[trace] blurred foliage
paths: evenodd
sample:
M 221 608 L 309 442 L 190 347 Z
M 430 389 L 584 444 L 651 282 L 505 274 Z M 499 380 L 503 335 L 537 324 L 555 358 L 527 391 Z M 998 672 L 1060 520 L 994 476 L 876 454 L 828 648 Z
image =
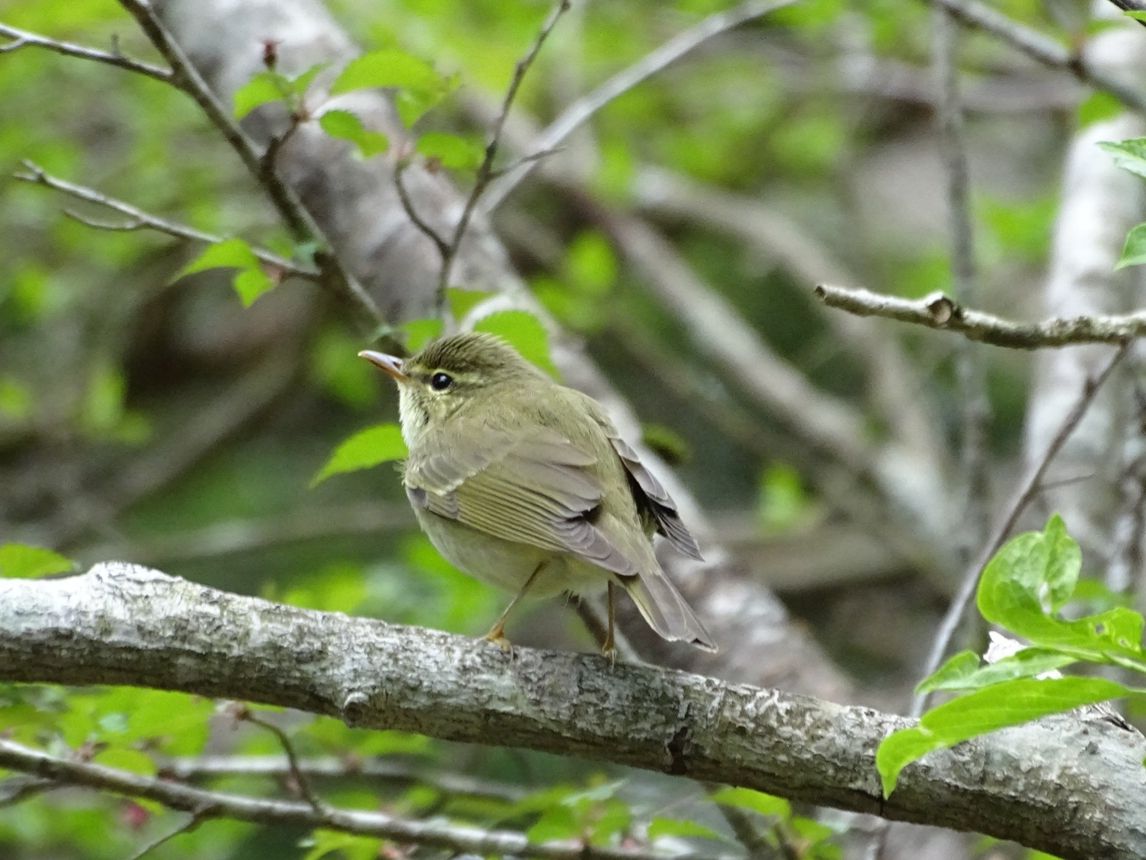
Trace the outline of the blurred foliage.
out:
M 317 249 L 294 246 L 234 156 L 187 98 L 163 85 L 110 68 L 27 48 L 0 56 L 0 541 L 0 574 L 47 575 L 85 564 L 116 555 L 219 586 L 323 610 L 361 613 L 473 635 L 485 631 L 504 598 L 443 562 L 407 516 L 383 530 L 355 531 L 340 512 L 405 505 L 399 479 L 383 461 L 400 457 L 391 387 L 354 355 L 362 340 L 305 285 L 283 283 L 255 259 L 256 246 L 307 264 Z M 648 294 L 593 209 L 636 205 L 640 172 L 649 165 L 774 208 L 873 287 L 914 297 L 951 285 L 929 105 L 847 72 L 847 62 L 902 66 L 928 79 L 931 11 L 923 4 L 805 0 L 706 47 L 611 102 L 566 146 L 586 170 L 583 186 L 568 196 L 542 183 L 523 187 L 512 202 L 534 231 L 526 241 L 505 230 L 511 252 L 543 306 L 587 345 L 648 423 L 647 440 L 676 463 L 701 500 L 717 512 L 748 512 L 761 535 L 798 530 L 822 510 L 813 452 L 800 437 L 769 453 L 758 440 L 783 433 L 783 419 L 755 407 L 690 341 L 683 325 Z M 533 840 L 568 835 L 611 846 L 631 837 L 727 846 L 727 827 L 708 801 L 693 794 L 667 805 L 613 774 L 543 756 L 468 750 L 410 735 L 352 730 L 330 719 L 272 716 L 283 721 L 302 755 L 383 756 L 470 772 L 537 791 L 516 802 L 458 797 L 424 784 L 373 784 L 348 778 L 322 786 L 330 802 L 524 828 Z M 483 0 L 333 0 L 327 5 L 368 52 L 338 68 L 336 90 L 396 86 L 398 110 L 417 135 L 415 154 L 467 186 L 487 136 L 467 107 L 467 98 L 497 104 L 550 3 Z M 984 296 L 1018 316 L 1030 311 L 1049 245 L 1059 157 L 1071 127 L 1113 115 L 1118 105 L 1096 93 L 1068 115 L 1040 105 L 1001 120 L 987 111 L 968 114 Z M 191 756 L 210 745 L 237 756 L 280 752 L 271 733 L 213 715 L 214 704 L 194 697 L 121 689 L 0 686 L 0 733 L 65 755 L 79 749 L 99 763 L 149 774 L 165 756 Z M 814 383 L 863 407 L 864 376 L 810 296 L 804 273 L 790 271 L 774 248 L 754 245 L 709 222 L 699 210 L 690 216 L 651 214 L 685 258 L 783 356 Z M 574 8 L 524 79 L 518 113 L 543 125 L 577 97 L 726 3 L 721 0 L 626 0 Z M 179 825 L 178 817 L 149 803 L 61 791 L 0 810 L 0 857 L 121 858 Z M 212 821 L 153 851 L 156 858 L 379 857 L 379 841 Z M 58 38 L 153 59 L 146 41 L 114 0 L 0 0 L 0 21 Z M 62 215 L 67 207 L 113 223 L 117 218 L 10 177 L 22 161 L 227 239 L 205 248 L 142 232 L 99 232 Z M 833 857 L 832 834 L 774 797 L 727 789 L 715 801 L 747 809 L 770 839 L 798 840 L 809 857 Z M 929 398 L 953 432 L 951 341 L 902 333 L 904 349 L 927 372 Z M 1025 395 L 1022 367 L 992 353 L 991 396 L 1001 416 L 993 443 L 1004 452 L 1016 447 Z M 305 115 L 315 68 L 293 77 L 268 68 L 235 96 L 237 116 L 270 101 Z M 507 338 L 552 374 L 548 335 L 533 315 L 505 310 L 478 324 Z M 968 34 L 961 59 L 971 76 L 1020 76 L 1026 69 L 991 37 Z M 390 142 L 351 112 L 331 111 L 320 127 L 368 159 L 387 151 Z M 1056 20 L 1050 7 L 1035 0 L 1001 0 L 1000 11 L 1066 39 L 1086 33 L 1086 21 Z M 581 634 L 554 602 L 516 619 L 524 633 L 577 646 Z M 442 329 L 440 320 L 400 320 L 407 347 L 416 350 Z M 213 779 L 217 788 L 271 794 L 277 789 L 259 777 Z M 483 295 L 450 290 L 451 312 L 462 319 Z M 328 536 L 306 536 L 294 523 L 332 522 Z M 199 451 L 205 433 L 230 420 L 235 426 Z M 242 387 L 277 365 L 281 382 Z M 337 445 L 373 432 L 366 449 Z M 317 471 L 339 477 L 307 490 Z

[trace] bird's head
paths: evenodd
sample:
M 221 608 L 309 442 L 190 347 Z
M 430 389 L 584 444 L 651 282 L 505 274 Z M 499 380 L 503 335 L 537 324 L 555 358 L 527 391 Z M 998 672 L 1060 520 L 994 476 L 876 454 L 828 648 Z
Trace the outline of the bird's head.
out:
M 411 447 L 427 428 L 440 425 L 464 407 L 495 407 L 501 393 L 508 387 L 547 381 L 547 377 L 503 340 L 491 334 L 468 332 L 441 338 L 430 343 L 417 354 L 405 360 L 386 354 L 368 350 L 357 353 L 398 382 L 400 397 L 400 413 L 404 438 Z

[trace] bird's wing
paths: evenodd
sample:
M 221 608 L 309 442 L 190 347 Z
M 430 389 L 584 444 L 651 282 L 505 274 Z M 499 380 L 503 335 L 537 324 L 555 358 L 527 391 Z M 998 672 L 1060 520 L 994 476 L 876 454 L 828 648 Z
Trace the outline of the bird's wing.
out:
M 408 459 L 404 477 L 410 501 L 418 507 L 507 541 L 531 545 L 548 550 L 571 553 L 601 567 L 625 576 L 638 573 L 637 568 L 594 523 L 599 513 L 603 490 L 591 468 L 597 459 L 554 430 L 539 425 L 523 435 L 511 434 L 485 427 L 465 427 L 466 444 L 464 453 L 455 445 L 438 445 L 433 453 Z
M 697 560 L 704 560 L 696 541 L 682 521 L 674 501 L 668 492 L 655 476 L 644 466 L 635 450 L 619 437 L 613 427 L 605 427 L 612 447 L 621 460 L 630 478 L 638 504 L 654 516 L 657 531 L 682 553 Z

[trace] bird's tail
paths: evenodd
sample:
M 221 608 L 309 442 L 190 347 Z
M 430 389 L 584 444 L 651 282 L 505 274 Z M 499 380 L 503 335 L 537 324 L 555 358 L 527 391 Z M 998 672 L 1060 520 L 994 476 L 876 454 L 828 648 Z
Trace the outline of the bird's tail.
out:
M 716 653 L 718 648 L 708 631 L 681 594 L 658 565 L 649 572 L 633 576 L 619 576 L 618 581 L 626 590 L 651 628 L 664 639 L 672 641 L 684 641 L 704 650 Z

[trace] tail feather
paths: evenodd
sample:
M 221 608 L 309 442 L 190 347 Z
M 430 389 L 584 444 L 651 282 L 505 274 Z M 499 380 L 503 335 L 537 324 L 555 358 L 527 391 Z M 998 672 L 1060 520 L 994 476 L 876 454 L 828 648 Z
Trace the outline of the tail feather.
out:
M 656 567 L 652 571 L 635 576 L 618 577 L 618 581 L 626 590 L 651 628 L 664 639 L 672 641 L 684 641 L 704 650 L 716 653 L 718 648 L 710 634 L 684 598 L 660 568 Z

